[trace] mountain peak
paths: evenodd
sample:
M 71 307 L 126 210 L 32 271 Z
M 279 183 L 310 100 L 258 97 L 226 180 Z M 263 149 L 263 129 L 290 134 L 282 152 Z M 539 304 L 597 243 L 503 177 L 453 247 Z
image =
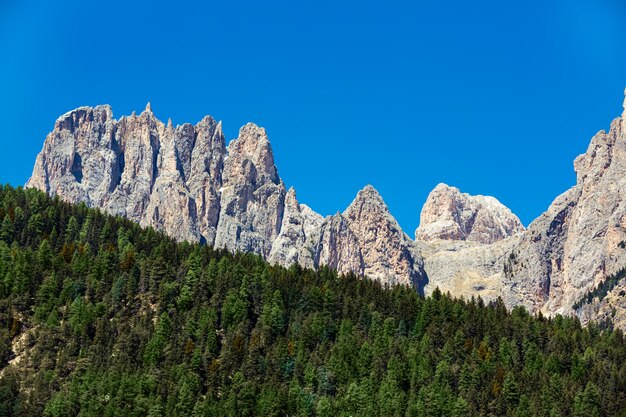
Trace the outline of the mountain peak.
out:
M 347 217 L 351 212 L 353 217 L 357 212 L 360 213 L 364 211 L 374 212 L 378 212 L 385 216 L 390 218 L 390 220 L 397 224 L 396 220 L 391 215 L 387 206 L 379 192 L 371 185 L 368 184 L 358 192 L 355 198 L 342 214 Z
M 110 105 L 99 105 L 94 107 L 86 106 L 82 106 L 69 111 L 57 118 L 54 129 L 55 131 L 68 130 L 73 131 L 74 128 L 79 125 L 96 121 L 96 123 L 102 121 L 103 123 L 114 118 Z
M 252 122 L 248 122 L 240 128 L 239 133 L 239 138 L 244 137 L 258 141 L 268 142 L 267 134 L 265 129 Z
M 404 233 L 396 220 L 391 214 L 381 195 L 373 186 L 367 185 L 357 193 L 356 197 L 342 215 L 346 220 L 352 233 L 355 237 L 360 249 L 365 275 L 391 283 L 399 283 L 413 285 L 419 289 L 424 276 L 423 271 L 423 261 L 420 255 L 416 255 L 413 251 L 413 241 Z
M 380 203 L 385 205 L 384 201 L 378 190 L 368 183 L 367 185 L 360 190 L 357 194 L 356 199 L 363 199 Z
M 260 127 L 253 123 L 248 123 L 240 128 L 239 136 L 228 145 L 228 153 L 230 157 L 227 162 L 226 172 L 234 171 L 247 170 L 246 161 L 252 162 L 255 168 L 251 178 L 258 176 L 261 183 L 267 178 L 277 185 L 280 181 L 277 170 L 274 164 L 274 158 L 272 148 L 264 128 Z
M 466 240 L 489 244 L 513 235 L 525 229 L 517 217 L 494 197 L 478 195 L 474 196 L 462 192 L 457 188 L 440 182 L 430 193 L 420 215 L 420 224 L 415 233 L 416 240 L 433 240 L 437 239 L 452 240 Z
M 435 187 L 432 192 L 438 191 L 441 190 L 456 190 L 457 192 L 461 192 L 460 191 L 457 187 L 451 186 L 445 183 L 441 182 L 435 186 Z

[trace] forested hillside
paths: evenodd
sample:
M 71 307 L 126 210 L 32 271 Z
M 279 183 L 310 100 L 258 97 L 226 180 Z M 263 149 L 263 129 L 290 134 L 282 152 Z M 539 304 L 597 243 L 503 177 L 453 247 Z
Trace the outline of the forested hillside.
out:
M 324 267 L 317 271 L 271 266 L 256 255 L 224 253 L 196 244 L 179 244 L 162 234 L 86 207 L 69 205 L 35 190 L 0 188 L 0 416 L 360 416 L 570 416 L 626 416 L 626 345 L 621 331 L 602 330 L 595 324 L 583 329 L 577 319 L 532 317 L 521 307 L 508 312 L 501 302 L 485 305 L 481 300 L 459 301 L 437 291 L 425 300 L 409 287 L 382 288 L 379 282 L 338 274 Z

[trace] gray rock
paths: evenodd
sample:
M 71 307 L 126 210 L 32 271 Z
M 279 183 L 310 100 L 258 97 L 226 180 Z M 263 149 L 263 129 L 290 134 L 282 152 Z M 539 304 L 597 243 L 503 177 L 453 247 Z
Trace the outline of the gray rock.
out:
M 287 266 L 294 264 L 298 264 L 306 268 L 314 268 L 314 253 L 311 247 L 311 244 L 307 245 L 307 238 L 312 231 L 310 227 L 305 226 L 308 220 L 303 212 L 303 209 L 296 199 L 295 189 L 290 188 L 287 193 L 285 200 L 285 208 L 280 233 L 272 243 L 271 250 L 268 259 L 269 262 Z M 317 215 L 319 217 L 321 226 L 321 216 Z
M 194 126 L 189 124 L 173 127 L 170 120 L 166 125 L 156 119 L 149 104 L 143 113 L 114 120 L 109 106 L 83 107 L 68 113 L 57 120 L 54 130 L 48 135 L 27 186 L 34 187 L 72 202 L 83 202 L 166 232 L 178 240 L 201 241 L 227 250 L 258 253 L 271 262 L 287 266 L 297 263 L 305 267 L 317 268 L 322 265 L 394 283 L 417 284 L 423 275 L 421 258 L 412 241 L 404 234 L 373 187 L 365 187 L 345 213 L 324 219 L 307 206 L 299 204 L 293 189 L 287 192 L 274 163 L 273 153 L 265 130 L 251 123 L 242 127 L 237 138 L 226 147 L 221 125 L 208 116 Z
M 579 156 L 573 164 L 578 178 L 576 185 L 557 198 L 545 213 L 532 223 L 506 261 L 502 293 L 508 305 L 524 304 L 534 311 L 539 310 L 546 314 L 572 313 L 572 305 L 587 291 L 591 289 L 607 276 L 626 266 L 626 102 L 623 116 L 612 121 L 609 133 L 601 131 L 594 136 L 585 154 Z
M 489 244 L 483 244 L 476 242 L 456 240 L 444 240 L 422 241 L 416 242 L 424 259 L 424 268 L 428 277 L 428 284 L 423 291 L 429 295 L 436 288 L 458 297 L 468 298 L 481 296 L 484 301 L 492 301 L 501 295 L 503 284 L 503 271 L 504 263 L 512 249 L 519 239 L 518 235 Z
M 437 239 L 452 240 L 465 240 L 488 244 L 495 242 L 524 231 L 524 228 L 519 219 L 506 207 L 493 197 L 480 195 L 474 196 L 461 192 L 456 188 L 440 183 L 429 195 L 420 215 L 420 224 L 415 233 L 416 240 L 424 240 L 428 241 Z
M 364 262 L 359 243 L 351 229 L 346 218 L 342 214 L 338 213 L 334 215 L 327 217 L 321 225 L 319 235 L 319 239 L 315 248 L 315 253 L 314 260 L 316 267 L 326 266 L 345 274 L 352 272 L 358 275 L 362 276 L 364 272 L 365 268 Z
M 372 186 L 368 185 L 358 193 L 355 199 L 343 214 L 360 247 L 363 261 L 363 273 L 371 278 L 383 279 L 391 284 L 399 284 L 412 285 L 419 288 L 423 283 L 424 276 L 422 259 L 415 249 L 414 242 L 403 232 L 380 195 Z
M 272 243 L 280 233 L 284 213 L 286 190 L 278 175 L 274 162 L 273 153 L 265 129 L 250 123 L 241 128 L 237 138 L 228 145 L 228 157 L 225 161 L 220 192 L 221 207 L 214 245 L 219 248 L 225 248 L 232 251 L 254 252 L 268 258 Z
M 52 195 L 58 195 L 70 202 L 84 202 L 89 206 L 102 208 L 115 215 L 122 215 L 145 226 L 152 226 L 171 235 L 179 240 L 205 241 L 213 243 L 219 210 L 219 200 L 216 187 L 221 186 L 221 167 L 225 149 L 221 127 L 208 117 L 194 127 L 189 124 L 173 128 L 170 122 L 167 126 L 154 117 L 149 103 L 142 113 L 115 120 L 109 106 L 83 107 L 67 113 L 58 119 L 53 130 L 46 139 L 42 152 L 38 155 L 32 175 L 26 186 L 38 188 Z

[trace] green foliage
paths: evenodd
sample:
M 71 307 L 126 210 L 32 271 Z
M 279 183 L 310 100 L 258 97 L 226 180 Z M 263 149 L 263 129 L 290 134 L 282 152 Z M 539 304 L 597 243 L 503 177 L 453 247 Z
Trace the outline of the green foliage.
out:
M 622 268 L 616 273 L 607 277 L 601 282 L 592 290 L 589 291 L 584 295 L 573 305 L 573 309 L 578 310 L 586 304 L 590 304 L 596 296 L 600 301 L 604 299 L 609 292 L 623 280 L 626 276 L 626 268 Z M 622 244 L 625 242 L 621 242 Z
M 535 318 L 519 307 L 508 313 L 501 300 L 487 305 L 481 300 L 458 300 L 436 290 L 431 298 L 420 298 L 413 289 L 401 286 L 386 288 L 376 281 L 338 274 L 324 267 L 317 271 L 271 266 L 256 255 L 227 253 L 204 246 L 176 242 L 160 233 L 79 205 L 69 205 L 34 190 L 14 189 L 0 186 L 0 416 L 340 416 L 590 416 L 623 415 L 626 405 L 626 344 L 621 330 L 610 331 L 593 324 L 584 329 L 576 318 Z

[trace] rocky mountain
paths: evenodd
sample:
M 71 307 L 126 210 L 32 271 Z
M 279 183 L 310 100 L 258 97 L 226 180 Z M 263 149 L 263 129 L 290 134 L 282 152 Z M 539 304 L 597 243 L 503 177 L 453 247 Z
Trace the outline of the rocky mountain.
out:
M 429 279 L 424 292 L 429 293 L 437 287 L 442 291 L 468 298 L 479 296 L 486 300 L 492 300 L 499 296 L 502 285 L 504 261 L 514 243 L 525 229 L 518 218 L 494 197 L 463 193 L 457 188 L 441 183 L 431 191 L 421 211 L 420 224 L 415 233 L 416 243 L 424 260 L 424 268 Z
M 27 186 L 36 188 L 74 203 L 80 202 L 164 231 L 179 240 L 199 241 L 232 251 L 254 252 L 275 263 L 288 266 L 294 263 L 314 268 L 326 265 L 345 273 L 352 272 L 395 283 L 419 286 L 425 279 L 422 260 L 411 239 L 403 233 L 379 194 L 370 186 L 363 189 L 344 213 L 324 218 L 305 205 L 298 204 L 294 188 L 287 191 L 275 165 L 272 149 L 265 130 L 251 123 L 242 127 L 237 138 L 226 147 L 221 125 L 208 115 L 196 125 L 186 124 L 174 127 L 170 121 L 166 124 L 156 119 L 149 104 L 141 114 L 114 119 L 110 106 L 82 107 L 61 116 L 46 139 Z
M 408 284 L 419 287 L 423 269 L 423 263 L 421 257 L 416 251 L 413 242 L 401 229 L 395 218 L 391 215 L 381 196 L 373 187 L 368 185 L 358 193 L 355 199 L 342 215 L 346 221 L 358 244 L 363 262 L 363 269 L 362 274 L 369 276 L 385 277 L 390 284 Z
M 547 315 L 576 313 L 583 321 L 612 319 L 617 326 L 626 328 L 626 283 L 620 282 L 601 299 L 597 297 L 574 311 L 573 306 L 600 283 L 626 266 L 626 99 L 623 114 L 612 122 L 608 132 L 601 131 L 595 135 L 585 153 L 576 158 L 573 165 L 577 175 L 576 185 L 555 199 L 546 212 L 533 221 L 525 232 L 519 224 L 510 234 L 502 233 L 506 229 L 491 223 L 491 219 L 512 218 L 491 213 L 478 223 L 479 216 L 473 213 L 485 211 L 486 204 L 478 210 L 467 209 L 472 206 L 466 201 L 478 198 L 460 197 L 461 192 L 440 184 L 431 194 L 422 212 L 421 223 L 416 233 L 429 282 L 426 293 L 435 285 L 456 295 L 480 295 L 489 300 L 500 295 L 508 306 L 523 305 L 533 312 L 540 311 Z M 507 213 L 507 209 L 499 208 L 497 213 Z M 503 225 L 512 225 L 516 222 L 505 221 Z M 491 236 L 504 239 L 492 241 Z
M 53 131 L 47 136 L 43 149 L 37 158 L 32 176 L 25 186 L 38 188 L 52 195 L 59 195 L 65 200 L 76 203 L 83 202 L 92 207 L 100 207 L 112 214 L 121 215 L 145 225 L 150 225 L 171 234 L 181 240 L 204 240 L 212 244 L 215 240 L 220 209 L 218 191 L 222 184 L 221 175 L 226 154 L 221 126 L 208 116 L 195 126 L 187 124 L 175 128 L 156 119 L 148 104 L 143 113 L 115 120 L 109 106 L 83 107 L 67 113 L 56 121 Z
M 586 153 L 576 159 L 577 184 L 554 201 L 526 230 L 514 214 L 494 197 L 473 196 L 441 183 L 429 195 L 420 215 L 420 224 L 412 241 L 402 230 L 377 191 L 370 185 L 361 190 L 346 211 L 324 218 L 297 200 L 295 189 L 286 190 L 275 165 L 271 145 L 264 129 L 250 123 L 241 128 L 238 136 L 227 147 L 220 123 L 208 116 L 195 125 L 172 126 L 157 120 L 149 106 L 140 114 L 114 119 L 109 106 L 81 107 L 60 117 L 47 137 L 28 184 L 71 202 L 81 202 L 165 231 L 179 240 L 202 241 L 220 248 L 258 253 L 273 263 L 318 268 L 325 265 L 344 273 L 352 272 L 388 282 L 412 285 L 427 294 L 437 287 L 461 297 L 480 296 L 488 300 L 501 296 L 508 306 L 521 305 L 546 314 L 573 313 L 572 305 L 604 279 L 626 265 L 626 102 L 623 116 L 613 121 L 609 132 L 600 131 L 593 139 Z M 584 320 L 612 315 L 626 328 L 626 315 L 614 311 L 626 305 L 626 296 L 621 283 L 602 300 L 596 300 L 576 311 Z
M 416 240 L 423 240 L 430 241 L 435 239 L 454 240 L 463 240 L 489 244 L 519 233 L 525 230 L 518 217 L 494 197 L 478 195 L 473 197 L 465 193 L 461 193 L 459 189 L 441 183 L 429 194 L 420 216 L 420 224 L 415 233 Z
M 626 99 L 623 115 L 612 122 L 608 132 L 601 131 L 595 135 L 585 153 L 576 158 L 573 165 L 577 175 L 576 185 L 558 197 L 551 205 L 547 211 L 534 221 L 511 252 L 504 266 L 505 277 L 501 293 L 508 305 L 524 304 L 533 310 L 540 310 L 546 313 L 571 313 L 573 305 L 581 296 L 607 276 L 626 266 Z
M 428 295 L 436 288 L 454 295 L 468 298 L 480 296 L 484 301 L 491 301 L 502 295 L 504 263 L 508 257 L 511 250 L 518 240 L 518 235 L 490 244 L 483 244 L 469 241 L 451 240 L 415 241 L 424 260 L 424 268 L 429 281 L 423 290 Z

